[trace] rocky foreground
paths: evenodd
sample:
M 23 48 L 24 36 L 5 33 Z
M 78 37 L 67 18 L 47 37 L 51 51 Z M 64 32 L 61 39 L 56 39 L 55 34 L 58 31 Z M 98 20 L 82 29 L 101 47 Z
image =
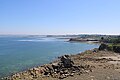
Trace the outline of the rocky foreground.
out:
M 65 55 L 58 58 L 59 59 L 49 64 L 45 64 L 45 65 L 33 68 L 23 72 L 17 73 L 11 76 L 2 79 L 7 80 L 62 80 L 60 79 L 65 80 L 120 80 L 120 55 L 117 53 L 112 52 L 104 50 L 105 51 L 100 51 L 97 49 L 92 49 L 94 50 L 89 50 L 79 54 L 75 55 Z

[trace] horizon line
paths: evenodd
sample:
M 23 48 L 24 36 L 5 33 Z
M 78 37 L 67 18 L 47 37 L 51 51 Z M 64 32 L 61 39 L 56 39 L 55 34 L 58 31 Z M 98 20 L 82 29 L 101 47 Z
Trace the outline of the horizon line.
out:
M 0 34 L 1 35 L 27 35 L 25 36 L 30 35 L 120 35 L 120 34 L 109 34 L 97 33 L 82 33 L 78 34 Z

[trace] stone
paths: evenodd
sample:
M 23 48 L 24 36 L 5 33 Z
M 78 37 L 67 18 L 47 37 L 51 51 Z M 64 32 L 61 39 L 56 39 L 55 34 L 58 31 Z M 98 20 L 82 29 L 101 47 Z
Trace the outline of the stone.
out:
M 102 43 L 99 48 L 99 50 L 104 50 L 108 48 L 108 45 L 107 45 L 103 43 Z
M 50 72 L 46 71 L 45 70 L 44 75 L 48 75 L 49 73 Z
M 67 68 L 64 72 L 65 74 L 69 72 L 68 71 Z
M 108 77 L 107 75 L 107 79 L 110 79 L 109 75 Z
M 74 63 L 73 62 L 69 57 L 70 56 L 66 55 L 61 57 L 61 62 L 62 62 L 64 67 L 68 68 L 72 67 Z
M 54 69 L 58 69 L 59 66 L 58 63 L 52 63 L 53 70 Z
M 70 76 L 74 76 L 74 73 L 71 73 Z

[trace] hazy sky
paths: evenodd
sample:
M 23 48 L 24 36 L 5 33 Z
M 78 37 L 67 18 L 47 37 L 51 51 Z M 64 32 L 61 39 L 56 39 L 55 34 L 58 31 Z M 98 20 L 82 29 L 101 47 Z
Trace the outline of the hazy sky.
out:
M 120 0 L 0 0 L 0 34 L 41 34 L 39 35 L 48 34 L 74 34 L 89 33 L 94 34 L 92 33 L 99 34 L 120 34 Z

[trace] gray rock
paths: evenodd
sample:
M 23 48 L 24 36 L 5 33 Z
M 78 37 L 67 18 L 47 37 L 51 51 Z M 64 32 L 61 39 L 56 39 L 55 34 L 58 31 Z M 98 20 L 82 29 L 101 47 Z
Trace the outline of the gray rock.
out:
M 58 69 L 59 66 L 58 63 L 52 63 L 53 70 L 54 69 Z
M 72 67 L 74 63 L 70 58 L 68 55 L 63 56 L 61 58 L 61 62 L 62 62 L 64 67 L 68 68 Z

